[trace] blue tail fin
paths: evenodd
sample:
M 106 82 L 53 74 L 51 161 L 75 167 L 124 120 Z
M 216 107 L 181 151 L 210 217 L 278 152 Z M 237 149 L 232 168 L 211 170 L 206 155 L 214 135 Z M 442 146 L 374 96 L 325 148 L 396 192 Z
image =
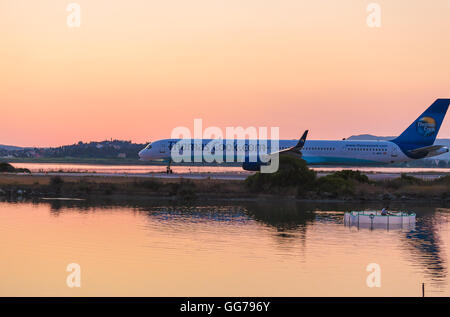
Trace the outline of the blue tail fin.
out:
M 446 113 L 450 103 L 450 99 L 437 99 L 434 103 L 411 124 L 401 135 L 392 141 L 398 144 L 414 144 L 420 146 L 425 146 L 432 145 L 434 142 Z

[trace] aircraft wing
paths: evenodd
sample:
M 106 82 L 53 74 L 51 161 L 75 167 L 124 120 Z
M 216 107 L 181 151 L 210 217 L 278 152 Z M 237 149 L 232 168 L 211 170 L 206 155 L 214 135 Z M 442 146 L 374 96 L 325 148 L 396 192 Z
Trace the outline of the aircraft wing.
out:
M 301 151 L 305 143 L 307 137 L 308 131 L 309 130 L 306 130 L 301 137 L 296 145 L 292 147 L 268 154 L 269 157 L 276 155 L 276 154 L 281 155 L 291 155 L 299 158 L 303 157 Z

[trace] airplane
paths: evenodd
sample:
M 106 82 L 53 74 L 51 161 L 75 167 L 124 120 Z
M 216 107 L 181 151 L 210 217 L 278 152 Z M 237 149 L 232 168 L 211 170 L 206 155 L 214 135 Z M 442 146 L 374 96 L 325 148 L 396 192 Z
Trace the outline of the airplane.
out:
M 308 129 L 299 140 L 279 140 L 278 150 L 271 152 L 271 140 L 257 140 L 256 152 L 267 155 L 292 155 L 305 160 L 308 165 L 348 165 L 352 166 L 373 165 L 379 165 L 403 162 L 437 156 L 449 152 L 447 147 L 440 145 L 434 145 L 435 140 L 450 103 L 450 99 L 438 99 L 421 114 L 405 131 L 396 138 L 391 140 L 310 140 L 306 141 Z M 233 154 L 232 166 L 236 166 L 236 162 L 241 162 L 243 170 L 254 171 L 260 171 L 262 165 L 267 165 L 270 161 L 260 159 L 254 160 L 249 158 L 249 148 L 254 140 L 221 140 L 224 150 L 228 144 L 235 148 L 230 150 Z M 168 173 L 171 172 L 170 165 L 172 161 L 171 153 L 172 147 L 182 139 L 163 139 L 148 144 L 139 154 L 140 159 L 146 161 L 161 161 L 168 162 Z M 202 145 L 202 149 L 214 140 L 208 139 L 191 140 L 193 147 L 195 141 Z M 240 144 L 244 147 L 240 152 L 236 147 Z M 194 150 L 192 154 L 191 161 L 197 162 L 194 156 Z M 224 159 L 221 165 L 230 163 Z M 200 162 L 205 162 L 202 156 Z M 224 156 L 227 151 L 223 150 Z

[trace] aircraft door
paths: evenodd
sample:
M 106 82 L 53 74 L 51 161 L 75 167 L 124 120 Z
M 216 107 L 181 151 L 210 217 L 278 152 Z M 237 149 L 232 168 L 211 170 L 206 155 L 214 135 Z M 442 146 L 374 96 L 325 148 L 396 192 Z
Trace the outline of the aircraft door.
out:
M 160 146 L 160 153 L 165 153 L 166 152 L 166 148 L 164 143 L 161 143 Z
M 398 152 L 397 152 L 398 150 L 396 145 L 395 144 L 392 148 L 391 155 L 391 157 L 396 157 L 398 156 Z

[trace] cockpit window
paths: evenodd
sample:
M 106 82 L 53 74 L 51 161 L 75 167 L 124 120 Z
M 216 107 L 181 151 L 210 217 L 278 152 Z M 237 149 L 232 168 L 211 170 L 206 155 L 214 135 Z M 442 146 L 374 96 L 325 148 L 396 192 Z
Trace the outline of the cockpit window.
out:
M 151 149 L 152 147 L 150 142 L 145 148 L 147 150 Z

